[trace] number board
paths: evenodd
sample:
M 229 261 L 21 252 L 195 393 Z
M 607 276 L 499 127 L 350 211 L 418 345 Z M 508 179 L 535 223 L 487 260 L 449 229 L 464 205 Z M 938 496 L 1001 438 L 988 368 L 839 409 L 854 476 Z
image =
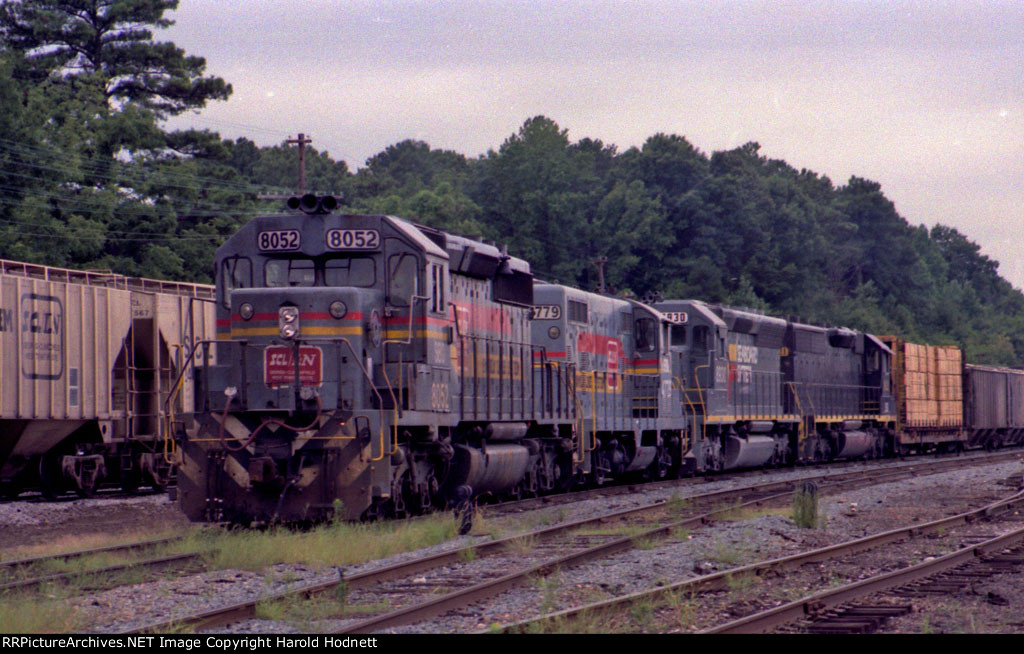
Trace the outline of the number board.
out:
M 559 305 L 534 305 L 534 319 L 539 320 L 557 320 L 561 318 L 562 310 Z
M 329 250 L 374 250 L 380 247 L 381 239 L 378 231 L 369 229 L 331 229 L 326 232 L 326 245 Z
M 671 322 L 678 324 L 683 324 L 687 323 L 688 317 L 686 312 L 674 311 L 670 311 L 668 312 L 664 312 L 666 319 Z
M 276 230 L 259 232 L 257 239 L 258 249 L 261 251 L 288 251 L 299 250 L 301 243 L 301 238 L 299 230 Z

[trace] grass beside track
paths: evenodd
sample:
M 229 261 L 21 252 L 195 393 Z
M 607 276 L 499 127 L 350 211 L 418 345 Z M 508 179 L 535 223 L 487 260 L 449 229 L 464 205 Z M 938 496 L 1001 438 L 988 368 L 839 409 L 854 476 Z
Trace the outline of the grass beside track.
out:
M 275 528 L 262 531 L 240 530 L 217 533 L 208 542 L 208 546 L 216 549 L 210 564 L 218 568 L 257 570 L 274 564 L 291 563 L 315 566 L 344 566 L 377 559 L 442 543 L 455 537 L 460 523 L 450 514 L 437 514 L 416 520 L 362 523 L 335 522 L 303 531 Z
M 181 540 L 149 549 L 143 554 L 99 554 L 76 559 L 52 561 L 18 573 L 17 577 L 36 576 L 58 572 L 83 572 L 119 561 L 187 552 L 208 550 L 205 560 L 208 569 L 240 569 L 258 571 L 277 564 L 301 564 L 314 567 L 351 565 L 443 543 L 457 536 L 459 522 L 450 514 L 438 514 L 416 520 L 369 523 L 335 522 L 300 531 L 281 527 L 262 530 L 216 530 L 197 528 L 187 532 Z M 11 592 L 0 597 L 0 633 L 70 633 L 96 628 L 94 621 L 88 623 L 75 609 L 76 597 L 82 596 L 85 587 L 124 585 L 145 581 L 142 577 L 126 576 L 108 580 L 94 579 L 41 589 L 33 594 Z M 134 534 L 98 539 L 72 539 L 7 555 L 5 559 L 61 554 L 76 550 L 153 539 L 158 534 Z

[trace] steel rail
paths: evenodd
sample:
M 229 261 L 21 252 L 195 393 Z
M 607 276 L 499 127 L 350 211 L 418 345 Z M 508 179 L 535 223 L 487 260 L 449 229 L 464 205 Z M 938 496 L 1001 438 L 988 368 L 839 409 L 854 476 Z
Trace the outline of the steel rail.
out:
M 885 590 L 907 584 L 958 567 L 982 557 L 990 552 L 1002 550 L 1013 544 L 1024 540 L 1024 527 L 994 538 L 923 563 L 869 578 L 831 590 L 808 596 L 787 604 L 706 630 L 700 633 L 761 633 L 768 629 L 818 614 L 829 608 Z
M 707 590 L 726 587 L 730 579 L 742 575 L 750 574 L 761 576 L 768 572 L 777 572 L 877 547 L 905 538 L 933 532 L 958 523 L 968 523 L 1024 504 L 1024 493 L 1017 493 L 1012 496 L 966 512 L 929 522 L 912 525 L 809 551 L 763 561 L 685 580 L 654 589 L 635 592 L 624 596 L 580 606 L 505 625 L 499 629 L 503 632 L 517 632 L 546 623 L 570 620 L 584 613 L 600 613 L 615 610 L 621 612 L 623 607 L 637 601 L 645 601 L 680 591 Z M 816 605 L 807 597 L 775 610 L 796 611 L 797 607 L 809 608 Z M 729 624 L 738 624 L 747 619 L 741 619 Z M 717 633 L 712 629 L 707 633 Z
M 303 595 L 309 597 L 330 591 L 344 582 L 349 590 L 360 589 L 427 570 L 462 561 L 467 558 L 502 550 L 517 542 L 530 538 L 541 540 L 596 523 L 623 519 L 664 508 L 668 502 L 660 500 L 655 502 L 598 516 L 567 522 L 526 533 L 446 551 L 373 570 L 316 583 L 192 615 L 161 620 L 128 630 L 122 633 L 158 632 L 174 627 L 189 626 L 197 630 L 218 627 L 253 617 L 258 603 Z M 760 490 L 789 486 L 807 480 L 802 477 L 798 480 L 776 481 L 729 490 L 722 490 L 687 498 L 686 501 L 708 501 L 721 500 Z M 815 476 L 819 481 L 829 477 L 853 475 L 857 472 Z M 700 516 L 688 519 L 695 524 L 702 524 Z M 719 511 L 733 511 L 737 507 L 731 506 Z M 862 476 L 869 471 L 861 471 Z
M 136 569 L 157 569 L 200 558 L 209 552 L 193 552 L 171 555 L 150 559 L 124 563 L 93 569 L 55 574 L 41 577 L 26 579 L 0 584 L 0 593 L 16 590 L 22 590 L 50 583 L 58 583 L 98 575 L 106 575 Z
M 473 559 L 478 555 L 499 551 L 518 541 L 530 538 L 541 540 L 588 525 L 627 518 L 666 507 L 667 501 L 660 501 L 599 516 L 564 523 L 531 532 L 468 546 L 353 575 L 316 583 L 196 614 L 165 619 L 128 630 L 123 633 L 159 632 L 174 627 L 188 626 L 197 630 L 222 626 L 253 617 L 258 603 L 299 596 L 309 597 L 331 591 L 344 582 L 350 590 L 366 588 L 375 584 L 404 577 L 425 570 Z M 841 488 L 843 484 L 879 483 L 930 470 L 940 472 L 954 464 L 962 465 L 963 461 L 943 460 L 891 467 L 838 473 L 832 472 L 787 480 L 779 480 L 682 498 L 688 502 L 708 502 L 728 500 L 748 494 L 785 488 L 784 492 L 742 504 L 727 507 L 660 526 L 643 533 L 613 540 L 593 548 L 549 562 L 551 567 L 563 566 L 609 555 L 632 547 L 636 540 L 668 533 L 675 529 L 699 526 L 714 520 L 713 516 L 753 506 L 759 506 L 770 500 L 788 499 L 796 486 L 807 481 L 817 481 Z M 463 592 L 474 601 L 489 596 L 520 583 L 528 576 L 550 572 L 549 563 L 479 585 Z M 456 605 L 456 597 L 443 596 L 423 610 L 438 612 L 445 600 L 445 611 Z M 348 628 L 355 629 L 364 624 L 368 628 L 372 618 Z M 403 613 L 402 623 L 410 622 L 412 613 Z M 977 464 L 990 463 L 991 459 L 977 458 Z M 397 611 L 412 611 L 411 607 Z
M 742 509 L 755 508 L 779 500 L 789 501 L 794 488 L 788 488 L 785 492 L 765 496 L 734 506 L 726 507 L 659 526 L 640 533 L 618 538 L 538 564 L 532 567 L 473 585 L 424 602 L 412 604 L 378 616 L 371 617 L 331 632 L 337 634 L 364 633 L 428 619 L 479 600 L 491 597 L 523 583 L 531 578 L 548 575 L 557 569 L 575 566 L 592 560 L 604 558 L 633 548 L 636 544 L 650 538 L 663 538 L 678 529 L 694 528 L 710 524 L 721 517 Z M 862 476 L 839 480 L 823 479 L 837 489 L 843 488 L 847 485 L 868 482 L 877 484 L 878 478 L 871 475 Z M 794 487 L 807 479 L 787 483 Z M 765 486 L 774 487 L 782 482 L 774 482 Z M 893 474 L 901 471 L 887 471 L 892 476 L 904 476 Z M 749 487 L 740 491 L 750 491 Z
M 687 488 L 724 480 L 723 476 L 711 475 L 643 483 L 612 484 L 596 488 L 498 503 L 481 505 L 486 511 L 494 511 L 490 516 L 501 516 L 538 507 L 554 507 L 592 499 L 653 490 L 677 488 Z M 950 467 L 985 465 L 1004 459 L 1024 458 L 1024 453 L 1016 449 L 1012 451 L 971 455 L 953 454 L 937 456 L 930 461 L 902 462 L 895 460 L 845 461 L 807 465 L 799 468 L 787 467 L 783 468 L 729 471 L 728 479 L 763 476 L 802 470 L 808 471 L 823 470 L 823 474 L 849 474 L 848 468 L 856 468 L 852 473 L 867 472 L 864 467 L 873 463 L 881 464 L 875 470 L 892 470 L 923 466 L 927 470 L 944 463 Z M 806 477 L 807 481 L 814 481 L 818 477 Z
M 124 551 L 130 551 L 163 545 L 182 540 L 181 536 L 172 537 L 110 546 L 100 547 L 51 555 L 28 558 L 24 558 L 5 561 L 0 561 L 0 569 L 18 566 L 26 566 L 35 565 L 49 561 L 69 559 L 104 553 L 108 553 Z

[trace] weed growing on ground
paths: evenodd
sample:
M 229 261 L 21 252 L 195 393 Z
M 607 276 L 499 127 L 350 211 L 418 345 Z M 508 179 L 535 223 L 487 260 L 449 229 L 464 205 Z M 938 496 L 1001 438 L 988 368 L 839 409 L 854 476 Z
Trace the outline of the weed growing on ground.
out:
M 740 563 L 746 554 L 746 550 L 736 544 L 720 541 L 716 541 L 713 545 L 713 551 L 709 553 L 709 557 L 712 561 L 730 566 L 734 566 Z
M 523 556 L 530 554 L 535 550 L 537 542 L 535 537 L 531 536 L 523 536 L 512 540 L 505 544 L 504 548 L 508 551 L 515 554 Z
M 795 524 L 802 528 L 812 529 L 819 527 L 819 507 L 818 494 L 816 490 L 810 491 L 802 487 L 794 492 L 792 503 L 792 517 Z
M 694 592 L 691 588 L 689 591 L 679 590 L 667 593 L 664 598 L 664 602 L 675 614 L 676 625 L 681 629 L 687 630 L 692 629 L 697 617 L 697 612 L 698 604 Z
M 49 633 L 81 633 L 88 625 L 64 601 L 47 599 L 34 601 L 23 598 L 13 598 L 0 601 L 0 633 L 6 634 Z
M 691 506 L 691 500 L 688 498 L 683 498 L 678 495 L 678 493 L 674 493 L 666 502 L 666 511 L 672 514 L 678 515 L 683 513 Z
M 549 613 L 555 611 L 558 606 L 559 594 L 562 583 L 562 579 L 560 573 L 556 571 L 546 576 L 537 576 L 531 578 L 531 582 L 542 594 L 542 598 L 540 606 L 541 613 Z
M 646 600 L 639 600 L 633 603 L 629 609 L 629 615 L 635 626 L 642 630 L 648 629 L 653 621 L 655 611 L 653 602 L 648 599 Z

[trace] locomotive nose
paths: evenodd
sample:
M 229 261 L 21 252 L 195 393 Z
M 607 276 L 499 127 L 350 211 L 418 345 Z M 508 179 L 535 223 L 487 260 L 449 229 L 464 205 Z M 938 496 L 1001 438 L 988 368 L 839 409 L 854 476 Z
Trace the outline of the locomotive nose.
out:
M 381 294 L 371 289 L 308 287 L 236 289 L 231 295 L 232 307 L 229 333 L 221 333 L 222 347 L 240 351 L 222 359 L 241 363 L 225 367 L 208 390 L 214 404 L 223 402 L 222 392 L 228 387 L 238 388 L 237 396 L 229 400 L 232 410 L 300 411 L 359 408 L 368 378 L 360 369 L 371 371 L 382 339 L 379 307 L 384 302 Z

